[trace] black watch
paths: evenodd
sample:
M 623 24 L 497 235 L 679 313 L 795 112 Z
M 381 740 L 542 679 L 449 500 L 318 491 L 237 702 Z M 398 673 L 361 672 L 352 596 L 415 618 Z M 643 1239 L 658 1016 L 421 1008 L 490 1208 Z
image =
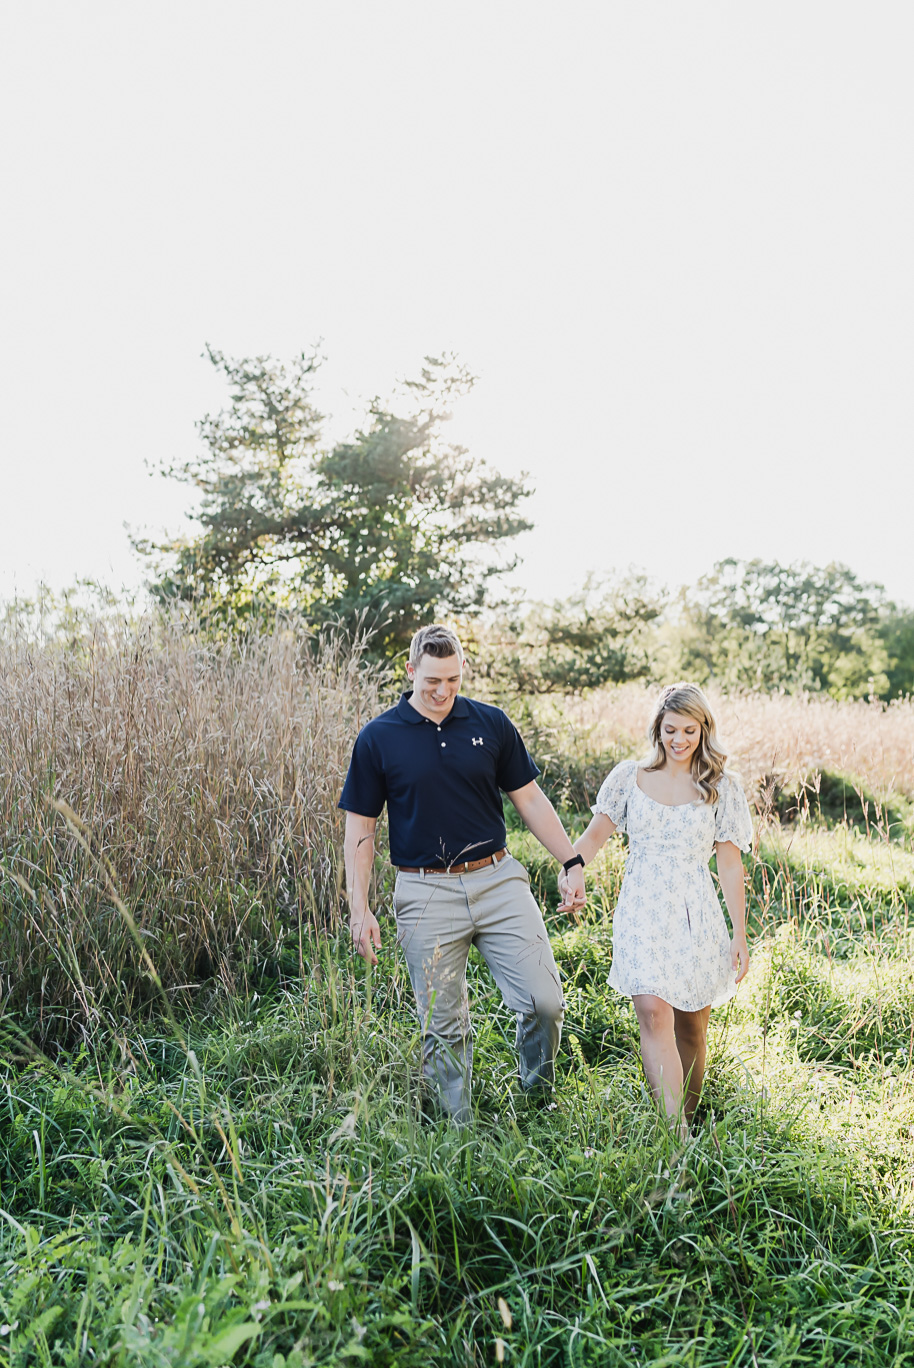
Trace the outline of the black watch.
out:
M 578 865 L 585 868 L 585 862 L 581 854 L 577 853 L 570 859 L 563 864 L 563 869 L 566 873 L 572 868 Z

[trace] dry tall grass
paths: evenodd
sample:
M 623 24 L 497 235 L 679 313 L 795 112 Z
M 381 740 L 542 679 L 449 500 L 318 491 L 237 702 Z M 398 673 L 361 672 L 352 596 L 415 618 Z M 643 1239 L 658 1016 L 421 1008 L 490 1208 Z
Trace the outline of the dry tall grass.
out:
M 801 782 L 819 770 L 840 771 L 865 781 L 870 788 L 882 793 L 894 792 L 914 798 L 914 700 L 909 698 L 887 705 L 863 701 L 838 703 L 829 697 L 749 694 L 727 698 L 711 687 L 707 691 L 732 762 L 750 788 L 758 788 L 773 774 L 787 787 Z M 621 744 L 635 751 L 646 746 L 645 733 L 658 689 L 633 684 L 596 693 L 589 698 L 563 703 L 563 723 L 576 731 L 589 749 L 604 750 Z
M 67 645 L 31 642 L 12 626 L 0 640 L 0 822 L 2 826 L 0 997 L 41 1009 L 71 997 L 83 1018 L 112 992 L 124 1003 L 150 992 L 141 957 L 114 902 L 105 869 L 131 908 L 163 981 L 172 988 L 216 970 L 231 985 L 251 956 L 297 945 L 297 924 L 338 907 L 341 827 L 336 804 L 354 733 L 378 708 L 379 674 L 333 637 L 307 642 L 285 627 L 221 645 L 206 642 L 191 623 L 96 624 L 92 633 Z M 90 834 L 91 855 L 48 802 L 54 798 L 68 804 Z
M 339 915 L 341 885 L 341 822 L 336 803 L 358 726 L 382 708 L 382 675 L 336 638 L 305 641 L 287 626 L 216 645 L 186 622 L 108 622 L 61 641 L 34 641 L 10 618 L 0 634 L 0 1001 L 38 1013 L 71 1005 L 80 1021 L 91 1020 L 108 1002 L 125 1011 L 156 990 L 113 892 L 118 889 L 136 918 L 139 934 L 168 990 L 187 990 L 217 974 L 229 991 L 244 986 L 249 967 L 280 959 L 307 973 L 306 929 Z M 914 795 L 914 704 L 837 704 L 826 698 L 713 697 L 723 737 L 750 788 L 777 774 L 786 786 L 824 768 L 862 776 L 873 790 Z M 596 767 L 593 788 L 602 776 L 598 752 L 639 750 L 655 691 L 630 685 L 554 708 L 555 740 L 569 758 Z M 64 802 L 85 826 L 88 850 L 52 803 Z

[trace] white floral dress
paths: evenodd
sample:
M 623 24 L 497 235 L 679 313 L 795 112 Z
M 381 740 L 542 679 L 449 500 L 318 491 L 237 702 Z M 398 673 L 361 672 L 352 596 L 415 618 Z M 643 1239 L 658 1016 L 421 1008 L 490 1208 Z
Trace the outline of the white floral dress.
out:
M 612 966 L 608 982 L 624 995 L 652 994 L 685 1012 L 720 1005 L 736 993 L 735 973 L 730 960 L 730 937 L 708 866 L 716 842 L 731 842 L 747 852 L 752 841 L 752 823 L 747 801 L 736 779 L 723 776 L 716 805 L 697 802 L 672 806 L 654 801 L 636 783 L 640 762 L 632 759 L 615 766 L 602 785 L 592 812 L 606 814 L 629 839 L 625 876 L 614 918 Z

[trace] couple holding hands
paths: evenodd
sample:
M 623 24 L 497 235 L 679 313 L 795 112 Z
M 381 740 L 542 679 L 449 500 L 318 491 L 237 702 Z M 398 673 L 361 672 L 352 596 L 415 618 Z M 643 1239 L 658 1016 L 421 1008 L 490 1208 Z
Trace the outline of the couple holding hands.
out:
M 586 903 L 584 869 L 614 832 L 629 835 L 626 870 L 614 921 L 611 986 L 631 999 L 639 1021 L 643 1067 L 656 1101 L 678 1134 L 685 1136 L 701 1091 L 710 1008 L 728 1000 L 748 970 L 742 852 L 750 849 L 752 827 L 748 804 L 736 779 L 728 775 L 707 699 L 695 684 L 674 684 L 661 691 L 650 725 L 651 755 L 617 764 L 599 789 L 589 826 L 573 845 L 537 780 L 539 771 L 504 711 L 460 695 L 464 657 L 458 636 L 446 626 L 431 625 L 415 633 L 406 669 L 413 690 L 359 731 L 339 806 L 346 815 L 345 862 L 353 944 L 363 959 L 376 964 L 382 933 L 368 903 L 377 820 L 387 803 L 391 862 L 398 868 L 394 892 L 397 938 L 407 961 L 422 1033 L 422 1069 L 427 1089 L 442 1110 L 460 1124 L 471 1118 L 472 1035 L 465 975 L 470 946 L 475 944 L 493 973 L 506 1004 L 516 1015 L 521 1088 L 530 1093 L 551 1091 L 564 1011 L 561 983 L 542 916 L 523 866 L 508 853 L 501 792 L 507 793 L 529 830 L 560 864 L 561 910 L 573 913 Z M 718 872 L 733 930 L 730 937 L 707 865 L 716 850 Z

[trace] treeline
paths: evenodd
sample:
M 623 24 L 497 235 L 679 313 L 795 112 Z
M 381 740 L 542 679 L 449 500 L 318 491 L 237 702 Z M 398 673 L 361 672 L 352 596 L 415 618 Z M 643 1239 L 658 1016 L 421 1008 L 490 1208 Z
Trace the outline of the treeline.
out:
M 702 683 L 714 682 L 724 689 L 826 693 L 837 699 L 877 698 L 885 701 L 914 692 L 914 611 L 893 604 L 879 585 L 862 582 L 846 565 L 782 564 L 731 559 L 718 562 L 709 573 L 674 596 L 651 589 L 642 576 L 589 585 L 568 600 L 503 617 L 479 633 L 482 668 L 498 689 L 523 693 L 569 692 L 606 683 L 688 677 Z
M 846 565 L 832 563 L 823 568 L 803 563 L 790 565 L 729 559 L 719 563 L 692 588 L 682 593 L 671 621 L 671 641 L 683 672 L 704 679 L 715 678 L 723 687 L 824 691 L 839 699 L 873 696 L 886 699 L 914 692 L 914 611 L 893 604 L 879 584 L 861 582 Z
M 826 692 L 839 699 L 869 697 L 888 699 L 914 691 L 914 611 L 892 603 L 879 585 L 861 581 L 848 567 L 723 560 L 694 585 L 672 596 L 641 578 L 590 580 L 575 596 L 549 606 L 507 601 L 501 578 L 517 564 L 510 543 L 531 525 L 521 512 L 530 484 L 492 471 L 442 434 L 452 403 L 472 386 L 473 377 L 451 358 L 427 358 L 418 379 L 405 383 L 394 407 L 375 399 L 352 439 L 328 445 L 313 395 L 317 354 L 304 354 L 286 364 L 267 357 L 233 360 L 210 348 L 207 355 L 229 388 L 227 407 L 197 423 L 202 453 L 162 472 L 198 490 L 197 528 L 184 538 L 134 544 L 151 565 L 150 591 L 160 604 L 191 603 L 218 635 L 254 618 L 289 612 L 313 630 L 330 623 L 355 635 L 370 630 L 375 654 L 390 659 L 403 651 L 416 627 L 437 616 L 462 623 L 478 670 L 495 693 L 575 692 L 613 682 L 679 675 L 732 688 Z

